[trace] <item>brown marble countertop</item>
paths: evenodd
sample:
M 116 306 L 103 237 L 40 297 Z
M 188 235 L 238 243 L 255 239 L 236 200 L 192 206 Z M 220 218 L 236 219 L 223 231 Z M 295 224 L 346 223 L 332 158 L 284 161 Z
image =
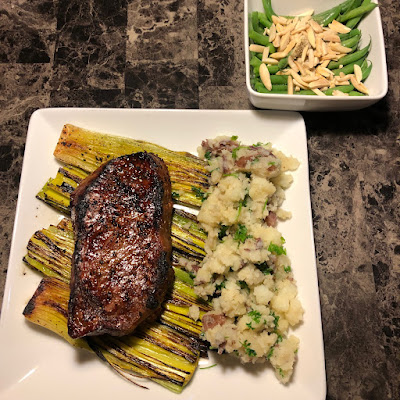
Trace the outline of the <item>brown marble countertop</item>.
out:
M 35 109 L 47 107 L 118 107 L 228 109 L 252 109 L 247 98 L 244 79 L 243 2 L 230 0 L 136 0 L 2 0 L 0 5 L 0 254 L 2 267 L 0 273 L 0 300 L 3 295 L 28 120 Z M 399 155 L 400 97 L 400 4 L 398 0 L 380 0 L 383 20 L 389 76 L 389 93 L 383 100 L 368 109 L 346 113 L 303 113 L 307 128 L 313 217 L 324 334 L 328 392 L 327 399 L 370 400 L 400 399 L 400 216 L 399 211 L 400 159 Z

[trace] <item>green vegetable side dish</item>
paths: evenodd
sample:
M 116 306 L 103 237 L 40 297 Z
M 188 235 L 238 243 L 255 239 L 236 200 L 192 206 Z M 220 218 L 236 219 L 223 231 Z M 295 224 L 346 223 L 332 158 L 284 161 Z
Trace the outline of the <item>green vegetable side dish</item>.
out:
M 316 14 L 311 11 L 298 16 L 280 16 L 275 13 L 272 6 L 272 0 L 261 0 L 265 12 L 250 12 L 249 19 L 250 81 L 253 89 L 260 93 L 331 96 L 364 96 L 370 94 L 364 83 L 372 71 L 372 64 L 367 58 L 371 48 L 371 38 L 367 45 L 361 48 L 360 43 L 363 34 L 357 25 L 378 5 L 370 0 L 347 0 L 326 11 Z

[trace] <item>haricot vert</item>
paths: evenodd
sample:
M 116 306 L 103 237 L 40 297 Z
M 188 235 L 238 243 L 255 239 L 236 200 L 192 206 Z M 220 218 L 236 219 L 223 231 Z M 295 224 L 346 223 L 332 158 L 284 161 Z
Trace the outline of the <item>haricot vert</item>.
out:
M 378 5 L 370 0 L 348 0 L 322 13 L 314 14 L 313 10 L 297 16 L 278 16 L 273 9 L 271 0 L 262 0 L 264 12 L 252 12 L 249 17 L 249 40 L 251 79 L 251 87 L 260 93 L 292 94 L 330 96 L 362 96 L 370 94 L 364 82 L 371 73 L 372 65 L 367 59 L 371 46 L 371 41 L 361 49 L 359 47 L 362 35 L 361 31 L 357 27 L 360 21 Z

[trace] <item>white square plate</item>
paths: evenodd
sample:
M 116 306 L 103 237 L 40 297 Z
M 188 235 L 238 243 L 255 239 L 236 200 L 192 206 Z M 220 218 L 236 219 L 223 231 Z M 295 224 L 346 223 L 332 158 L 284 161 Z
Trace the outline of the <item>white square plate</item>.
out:
M 32 115 L 29 127 L 19 193 L 17 210 L 0 325 L 0 351 L 1 357 L 0 398 L 4 400 L 93 399 L 139 398 L 144 400 L 173 399 L 209 400 L 224 398 L 235 399 L 262 395 L 272 399 L 323 400 L 326 391 L 324 357 L 317 276 L 315 259 L 309 189 L 306 135 L 304 122 L 299 113 L 262 111 L 136 110 L 124 109 L 67 109 L 41 109 Z M 150 141 L 173 149 L 195 152 L 202 140 L 222 134 L 237 135 L 245 143 L 250 144 L 258 141 L 271 142 L 279 149 L 298 158 L 302 164 L 294 174 L 294 183 L 288 191 L 284 208 L 293 212 L 293 219 L 278 225 L 286 240 L 286 246 L 299 287 L 299 296 L 305 310 L 304 321 L 294 332 L 300 339 L 299 360 L 296 365 L 292 382 L 286 386 L 278 383 L 271 368 L 260 366 L 243 366 L 229 357 L 213 355 L 206 364 L 218 363 L 216 367 L 197 371 L 192 381 L 179 396 L 155 384 L 144 382 L 151 390 L 144 390 L 124 380 L 93 355 L 83 350 L 75 349 L 54 334 L 25 321 L 22 312 L 42 277 L 24 265 L 22 261 L 29 238 L 37 230 L 57 223 L 61 215 L 34 197 L 49 177 L 54 177 L 59 166 L 52 154 L 64 123 L 70 123 L 89 129 Z

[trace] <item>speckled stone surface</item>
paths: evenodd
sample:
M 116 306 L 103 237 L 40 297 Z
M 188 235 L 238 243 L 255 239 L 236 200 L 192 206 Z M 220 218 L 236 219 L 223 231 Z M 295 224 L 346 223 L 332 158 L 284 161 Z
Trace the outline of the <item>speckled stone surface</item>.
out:
M 243 39 L 243 2 L 230 0 L 115 0 L 2 0 L 0 7 L 0 300 L 3 295 L 27 126 L 34 109 L 57 106 L 232 109 L 248 109 L 252 107 L 246 97 Z M 400 30 L 400 3 L 396 0 L 381 0 L 389 75 L 389 92 L 386 98 L 369 109 L 350 113 L 328 114 L 304 113 L 308 134 L 311 194 L 325 345 L 328 400 L 370 400 L 400 399 L 400 215 L 399 211 L 400 159 Z

